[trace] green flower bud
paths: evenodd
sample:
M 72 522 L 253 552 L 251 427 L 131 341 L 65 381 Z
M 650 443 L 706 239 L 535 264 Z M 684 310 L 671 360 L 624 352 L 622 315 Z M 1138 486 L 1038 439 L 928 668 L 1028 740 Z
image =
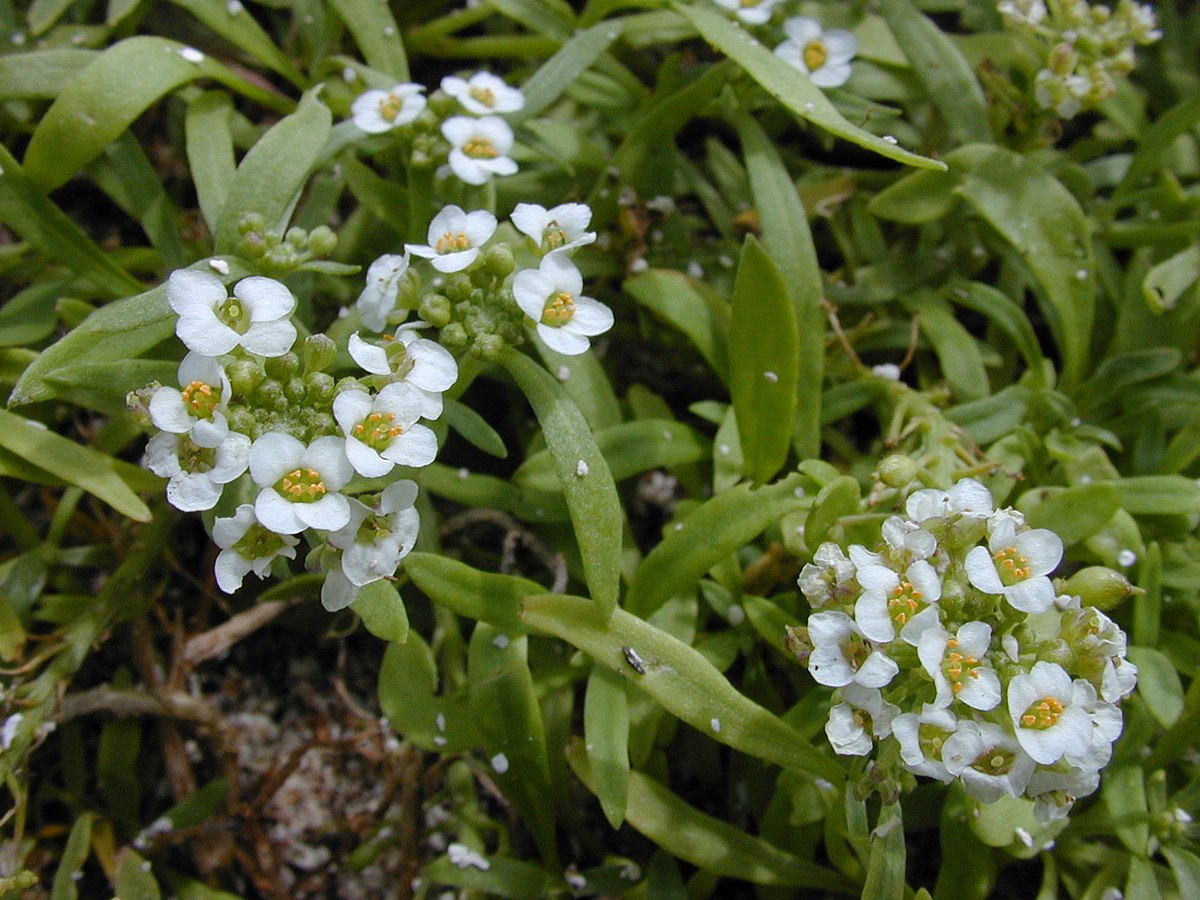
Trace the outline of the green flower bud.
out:
M 334 418 L 330 412 L 314 412 L 309 418 L 309 441 L 321 436 L 338 433 L 338 428 Z
M 332 376 L 324 372 L 309 372 L 304 376 L 306 397 L 309 402 L 316 404 L 325 404 L 331 401 L 335 392 L 335 382 Z
M 283 380 L 297 373 L 300 367 L 300 358 L 294 353 L 290 351 L 280 356 L 267 359 L 264 364 L 266 373 L 272 378 Z
M 239 232 L 244 235 L 253 232 L 262 232 L 266 227 L 265 218 L 259 212 L 247 212 L 239 219 L 238 226 Z
M 251 232 L 244 235 L 238 242 L 236 246 L 239 254 L 248 259 L 259 259 L 265 255 L 267 251 L 267 244 L 262 234 L 258 232 Z
M 149 428 L 153 424 L 149 409 L 149 404 L 153 395 L 161 386 L 160 382 L 154 381 L 145 386 L 127 393 L 126 398 L 126 407 L 130 412 L 135 423 L 140 427 Z
M 458 110 L 458 101 L 441 90 L 437 90 L 428 99 L 428 109 L 440 118 L 445 118 L 455 114 Z
M 472 351 L 476 356 L 489 361 L 496 361 L 505 347 L 505 343 L 499 335 L 492 333 L 484 333 L 476 336 L 473 344 Z
M 227 372 L 234 395 L 241 397 L 248 397 L 256 388 L 265 377 L 265 372 L 261 364 L 253 360 L 247 359 L 238 359 L 227 368 Z
M 288 402 L 282 385 L 278 380 L 267 378 L 258 385 L 253 394 L 254 403 L 268 410 L 281 411 L 287 408 Z
M 306 398 L 306 384 L 304 379 L 299 376 L 293 376 L 284 382 L 284 394 L 291 402 L 299 404 L 303 402 Z
M 1091 606 L 1103 611 L 1111 609 L 1117 606 L 1133 593 L 1139 592 L 1124 574 L 1103 566 L 1091 566 L 1076 572 L 1072 577 L 1059 585 L 1063 593 L 1079 596 L 1084 606 Z
M 286 231 L 285 240 L 293 247 L 299 250 L 306 249 L 308 242 L 308 234 L 304 229 L 293 226 Z
M 786 626 L 783 642 L 786 649 L 793 654 L 801 665 L 807 668 L 809 657 L 814 649 L 806 626 Z
M 356 378 L 352 376 L 346 376 L 339 380 L 336 384 L 334 391 L 335 396 L 347 390 L 361 390 L 365 389 L 362 383 Z
M 453 275 L 445 281 L 443 293 L 453 302 L 459 302 L 468 301 L 471 296 L 472 286 L 470 276 L 461 272 Z
M 421 319 L 428 322 L 432 325 L 439 328 L 443 327 L 450 321 L 452 312 L 450 301 L 444 296 L 437 294 L 426 294 L 422 299 L 417 313 Z
M 889 487 L 902 488 L 912 483 L 916 478 L 918 469 L 916 463 L 909 457 L 894 453 L 881 461 L 877 470 L 879 479 Z
M 455 322 L 451 322 L 442 329 L 441 336 L 441 343 L 449 349 L 456 350 L 460 350 L 464 348 L 468 341 L 468 334 L 461 324 Z
M 326 256 L 333 252 L 337 244 L 337 234 L 327 226 L 321 224 L 308 233 L 308 247 L 315 256 Z
M 252 412 L 244 407 L 239 407 L 230 411 L 228 415 L 228 422 L 231 430 L 242 434 L 253 435 L 258 425 L 258 423 Z
M 484 250 L 484 266 L 492 274 L 498 278 L 503 279 L 515 269 L 515 257 L 509 244 L 501 243 Z
M 335 342 L 324 333 L 318 333 L 307 336 L 302 344 L 301 356 L 305 373 L 314 373 L 322 371 L 332 364 L 336 356 L 337 348 Z

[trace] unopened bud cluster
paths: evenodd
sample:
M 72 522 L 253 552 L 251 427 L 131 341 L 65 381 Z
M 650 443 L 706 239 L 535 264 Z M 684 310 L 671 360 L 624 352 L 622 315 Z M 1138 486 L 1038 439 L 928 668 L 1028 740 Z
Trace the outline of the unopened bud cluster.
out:
M 949 492 L 922 488 L 908 495 L 904 513 L 885 520 L 878 546 L 822 544 L 800 574 L 799 587 L 813 608 L 805 627 L 789 629 L 787 645 L 818 683 L 837 689 L 825 732 L 837 754 L 865 756 L 875 753 L 880 765 L 895 764 L 910 773 L 948 783 L 959 779 L 970 796 L 985 804 L 1006 796 L 1031 798 L 1042 822 L 1066 816 L 1076 798 L 1093 793 L 1123 726 L 1119 703 L 1135 687 L 1136 669 L 1126 658 L 1126 635 L 1090 599 L 1109 605 L 1132 589 L 1121 574 L 1093 567 L 1058 585 L 1050 579 L 1064 554 L 1062 540 L 1048 529 L 1030 528 L 1019 511 L 995 508 L 985 485 L 963 478 Z
M 1080 0 L 1059 0 L 1048 4 L 1043 0 L 1001 0 L 998 7 L 1010 29 L 1028 34 L 1046 49 L 1046 65 L 1036 75 L 1034 91 L 1038 105 L 1066 120 L 1112 96 L 1116 90 L 1117 79 L 1129 74 L 1134 66 L 1134 47 L 1152 43 L 1160 37 L 1152 7 L 1129 0 L 1120 0 L 1115 8 Z
M 310 231 L 294 226 L 284 231 L 268 227 L 263 217 L 256 213 L 247 213 L 239 223 L 240 238 L 237 245 L 238 254 L 250 260 L 254 260 L 261 271 L 274 275 L 282 276 L 296 269 L 313 258 L 328 256 L 336 248 L 337 236 L 328 226 L 318 226 Z

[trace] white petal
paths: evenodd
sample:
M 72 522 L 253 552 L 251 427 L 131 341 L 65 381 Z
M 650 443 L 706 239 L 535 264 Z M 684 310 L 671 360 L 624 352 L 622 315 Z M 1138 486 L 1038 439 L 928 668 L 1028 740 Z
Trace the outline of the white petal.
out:
M 252 479 L 260 486 L 270 486 L 299 465 L 304 453 L 304 446 L 299 440 L 284 432 L 273 431 L 260 436 L 252 445 L 250 454 L 249 467 Z
M 174 434 L 165 431 L 155 435 L 147 442 L 145 458 L 146 465 L 154 474 L 164 478 L 169 478 L 180 472 L 181 468 L 178 456 L 179 438 Z
M 512 285 L 513 296 L 521 310 L 536 322 L 540 322 L 547 300 L 556 289 L 550 277 L 539 270 L 526 269 L 518 272 L 514 278 Z
M 315 502 L 294 504 L 296 517 L 308 527 L 329 531 L 340 529 L 350 520 L 350 508 L 348 499 L 340 493 L 328 493 Z
M 350 337 L 348 343 L 348 350 L 352 358 L 362 369 L 372 374 L 385 375 L 390 374 L 390 369 L 385 348 L 363 340 L 355 331 Z
M 206 475 L 217 484 L 226 484 L 241 476 L 248 468 L 251 450 L 251 442 L 248 436 L 232 431 L 216 450 L 214 466 Z
M 961 689 L 957 695 L 958 699 L 974 709 L 981 711 L 988 711 L 994 708 L 1000 703 L 1002 695 L 999 679 L 993 670 L 984 665 L 972 671 L 972 676 L 963 680 Z
M 191 473 L 182 471 L 170 478 L 166 492 L 167 500 L 179 510 L 187 512 L 201 511 L 211 509 L 218 501 L 222 492 L 222 487 L 214 482 L 206 473 Z
M 441 126 L 441 131 L 446 140 L 459 149 L 478 134 L 476 119 L 464 116 L 454 116 L 444 121 Z
M 252 322 L 270 321 L 290 316 L 296 307 L 296 300 L 288 288 L 280 282 L 263 276 L 250 276 L 238 282 L 232 293 L 245 304 Z
M 827 54 L 827 65 L 831 66 L 846 63 L 855 56 L 858 46 L 857 38 L 850 32 L 840 29 L 834 29 L 824 33 L 822 38 Z
M 900 578 L 895 572 L 883 565 L 866 565 L 857 570 L 857 580 L 863 589 L 874 594 L 885 595 L 889 593 L 899 586 Z
M 814 85 L 825 88 L 841 86 L 848 81 L 852 73 L 850 63 L 833 64 L 828 62 L 810 73 L 809 77 Z
M 892 641 L 895 637 L 894 623 L 888 613 L 886 601 L 882 594 L 871 592 L 860 595 L 855 605 L 855 620 L 864 635 L 874 641 L 884 643 Z
M 492 175 L 491 171 L 483 166 L 480 161 L 468 156 L 459 149 L 452 149 L 448 155 L 448 162 L 453 173 L 465 183 L 476 186 L 484 184 L 491 179 Z
M 583 284 L 582 275 L 576 265 L 566 256 L 559 254 L 551 254 L 543 258 L 539 266 L 539 271 L 549 278 L 553 293 L 564 292 L 568 293 L 575 297 L 582 291 Z
M 192 314 L 202 309 L 211 310 L 223 303 L 228 296 L 225 286 L 214 274 L 201 270 L 183 269 L 172 272 L 167 281 L 167 298 L 172 310 L 181 316 Z
M 290 320 L 280 319 L 253 323 L 241 337 L 240 343 L 249 352 L 266 357 L 278 357 L 288 352 L 296 341 L 297 330 Z
M 927 562 L 923 560 L 917 560 L 906 570 L 906 578 L 921 595 L 923 600 L 928 603 L 934 603 L 940 600 L 942 587 L 940 579 L 933 567 Z
M 244 577 L 251 569 L 251 563 L 231 549 L 225 549 L 218 554 L 215 564 L 215 575 L 218 586 L 223 592 L 230 594 L 235 592 L 241 587 Z
M 425 426 L 417 424 L 413 426 L 404 434 L 397 437 L 381 454 L 386 459 L 405 466 L 418 467 L 429 465 L 436 457 L 438 448 L 436 437 L 433 431 Z
M 329 612 L 336 612 L 351 605 L 357 597 L 359 589 L 348 580 L 341 570 L 337 568 L 327 572 L 322 588 L 321 595 L 322 606 Z
M 587 337 L 563 328 L 556 328 L 545 325 L 539 322 L 535 327 L 539 336 L 549 348 L 563 355 L 569 356 L 582 354 L 587 351 L 590 345 Z
M 479 255 L 480 251 L 478 247 L 473 247 L 466 250 L 436 256 L 431 259 L 432 266 L 440 272 L 448 274 L 460 271 L 470 266 Z
M 355 389 L 349 389 L 341 392 L 334 399 L 332 407 L 335 420 L 345 435 L 349 436 L 355 426 L 359 424 L 372 410 L 373 401 L 366 391 Z
M 323 483 L 329 491 L 339 491 L 353 476 L 353 470 L 345 455 L 344 442 L 340 437 L 330 435 L 317 438 L 306 448 L 302 458 L 303 465 L 311 467 L 319 472 Z
M 801 16 L 787 18 L 783 24 L 783 29 L 787 36 L 802 47 L 814 40 L 820 39 L 823 34 L 823 30 L 819 22 L 812 18 Z
M 176 324 L 176 334 L 189 350 L 208 356 L 219 356 L 230 352 L 239 344 L 241 337 L 237 332 L 219 320 L 211 310 L 181 315 Z
M 551 217 L 546 208 L 536 204 L 520 203 L 514 209 L 510 217 L 513 224 L 519 231 L 540 244 L 545 229 Z
M 240 504 L 232 517 L 219 517 L 214 520 L 212 535 L 214 542 L 222 549 L 229 549 L 235 543 L 241 539 L 255 522 L 252 504 Z
M 962 478 L 948 491 L 948 497 L 953 509 L 961 514 L 976 517 L 988 517 L 993 511 L 993 498 L 988 488 L 978 481 L 970 478 Z
M 277 534 L 296 534 L 304 529 L 304 523 L 296 516 L 295 507 L 300 504 L 294 504 L 286 500 L 272 487 L 267 487 L 259 492 L 255 502 L 255 513 L 260 524 Z
M 383 458 L 379 453 L 354 437 L 347 437 L 345 444 L 344 452 L 352 467 L 360 474 L 367 478 L 380 477 L 389 473 L 395 465 L 391 460 Z
M 977 589 L 989 594 L 999 594 L 1004 592 L 1004 586 L 996 570 L 992 557 L 987 548 L 976 546 L 970 550 L 966 557 L 965 568 L 970 583 Z
M 1037 576 L 1048 575 L 1060 564 L 1063 554 L 1063 542 L 1057 534 L 1047 529 L 1033 529 L 1017 535 L 1014 545 L 1018 553 L 1028 560 L 1032 575 Z
M 853 680 L 859 684 L 869 687 L 882 688 L 891 682 L 899 670 L 898 664 L 880 651 L 875 651 L 870 654 L 859 669 Z
M 149 402 L 149 411 L 154 425 L 161 430 L 177 434 L 186 434 L 196 422 L 196 418 L 189 413 L 179 390 L 164 386 L 155 391 Z
M 614 325 L 614 316 L 610 308 L 598 301 L 586 296 L 576 296 L 574 300 L 575 310 L 574 315 L 566 326 L 580 334 L 588 336 L 596 336 L 609 330 Z
M 1039 613 L 1048 609 L 1054 604 L 1055 594 L 1053 587 L 1049 579 L 1044 577 L 1034 577 L 1018 583 L 1005 589 L 1004 594 L 1007 601 L 1014 608 L 1027 613 Z
M 447 390 L 456 383 L 458 376 L 458 366 L 453 354 L 437 343 L 431 340 L 419 339 L 407 345 L 407 356 L 413 360 L 413 368 L 406 380 L 417 387 L 427 391 L 440 392 Z
M 197 420 L 191 431 L 190 436 L 194 443 L 201 447 L 212 449 L 218 447 L 226 441 L 230 433 L 227 420 L 221 412 L 216 411 L 212 419 L 203 419 Z

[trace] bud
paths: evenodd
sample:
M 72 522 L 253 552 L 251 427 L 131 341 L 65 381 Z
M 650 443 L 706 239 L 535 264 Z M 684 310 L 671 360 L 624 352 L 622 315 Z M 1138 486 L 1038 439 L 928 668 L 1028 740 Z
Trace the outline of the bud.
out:
M 314 256 L 326 256 L 333 252 L 337 244 L 337 234 L 327 226 L 321 225 L 313 229 L 308 236 L 308 247 Z
M 443 328 L 441 335 L 441 343 L 449 349 L 454 350 L 459 350 L 465 347 L 468 341 L 468 336 L 466 331 L 461 324 L 455 322 L 451 322 Z
M 127 393 L 126 398 L 126 407 L 130 412 L 135 423 L 140 427 L 147 428 L 152 425 L 152 418 L 149 411 L 149 404 L 153 395 L 161 386 L 160 382 L 154 381 L 145 386 Z
M 326 404 L 332 400 L 335 390 L 335 383 L 333 377 L 324 372 L 308 372 L 304 377 L 306 392 L 306 398 L 311 402 L 317 404 Z
M 887 457 L 881 461 L 877 470 L 880 481 L 892 488 L 902 488 L 912 483 L 917 475 L 917 465 L 912 459 L 903 455 L 895 454 Z
M 807 668 L 809 657 L 812 653 L 813 647 L 807 627 L 803 626 L 785 626 L 784 647 L 795 656 L 801 665 Z
M 1062 76 L 1068 75 L 1074 70 L 1077 60 L 1073 44 L 1064 42 L 1056 45 L 1052 48 L 1048 60 L 1050 70 L 1055 74 Z
M 340 434 L 337 425 L 331 413 L 327 412 L 313 412 L 307 419 L 309 427 L 309 442 L 317 437 L 333 434 Z
M 239 240 L 236 246 L 239 254 L 248 259 L 258 259 L 264 256 L 268 250 L 267 243 L 260 232 L 255 231 L 246 234 Z
M 283 380 L 299 372 L 300 360 L 295 353 L 288 351 L 280 356 L 267 359 L 264 364 L 265 371 L 272 378 Z
M 442 328 L 450 321 L 452 312 L 450 301 L 444 296 L 437 294 L 426 294 L 421 301 L 417 312 L 421 319 L 436 327 Z
M 285 238 L 288 244 L 297 249 L 304 249 L 308 242 L 308 234 L 304 229 L 293 226 L 286 231 Z
M 1103 611 L 1114 608 L 1135 592 L 1139 592 L 1123 574 L 1105 566 L 1092 566 L 1080 570 L 1062 584 L 1061 589 L 1063 593 L 1079 596 L 1083 606 L 1091 606 Z
M 332 364 L 336 356 L 337 348 L 333 340 L 323 333 L 311 334 L 304 339 L 300 356 L 306 373 L 314 373 L 322 371 Z
M 260 213 L 251 211 L 243 214 L 238 223 L 238 229 L 240 233 L 244 235 L 254 232 L 262 232 L 266 227 L 265 219 Z
M 280 411 L 288 406 L 283 387 L 279 381 L 272 379 L 265 379 L 255 389 L 253 398 L 256 404 L 270 410 Z
M 489 361 L 495 361 L 505 347 L 505 343 L 499 335 L 492 333 L 483 333 L 476 336 L 473 344 L 472 351 L 476 356 Z
M 515 259 L 512 249 L 508 244 L 501 243 L 484 250 L 484 266 L 492 274 L 498 278 L 503 279 L 515 269 Z
M 228 420 L 229 426 L 232 431 L 250 436 L 253 436 L 257 425 L 257 419 L 249 410 L 244 407 L 239 407 L 231 410 L 228 415 Z
M 297 376 L 293 376 L 284 382 L 284 394 L 292 403 L 297 404 L 303 403 L 306 398 L 306 384 L 304 378 Z
M 469 275 L 460 272 L 453 275 L 445 281 L 443 292 L 453 303 L 462 302 L 470 299 L 472 287 Z
M 394 340 L 386 345 L 385 353 L 389 367 L 393 373 L 398 373 L 405 363 L 408 355 L 406 346 L 400 341 Z
M 227 373 L 234 395 L 241 397 L 247 397 L 253 392 L 265 376 L 264 368 L 257 362 L 249 359 L 241 359 L 232 363 L 227 369 Z

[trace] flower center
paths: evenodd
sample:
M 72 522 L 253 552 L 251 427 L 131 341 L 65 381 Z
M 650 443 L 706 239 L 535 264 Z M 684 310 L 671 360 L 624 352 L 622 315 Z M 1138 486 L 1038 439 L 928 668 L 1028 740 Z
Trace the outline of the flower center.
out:
M 569 322 L 575 313 L 575 305 L 571 294 L 564 291 L 553 296 L 546 302 L 541 320 L 544 325 L 559 327 Z
M 963 689 L 966 678 L 975 679 L 979 677 L 978 670 L 982 664 L 977 658 L 969 654 L 963 654 L 957 650 L 959 643 L 958 639 L 952 638 L 947 643 L 947 652 L 942 664 L 942 670 L 951 685 L 952 692 L 956 695 Z
M 853 671 L 857 672 L 865 662 L 872 652 L 871 648 L 857 635 L 852 633 L 840 645 L 843 656 L 851 667 Z
M 463 232 L 452 232 L 446 231 L 438 240 L 435 246 L 436 251 L 441 254 L 464 251 L 470 248 L 470 241 L 467 235 Z
M 918 737 L 919 745 L 924 756 L 935 761 L 941 761 L 942 746 L 951 733 L 931 724 L 920 724 L 918 731 Z
M 569 239 L 567 235 L 556 220 L 551 220 L 546 226 L 543 232 L 543 243 L 551 250 L 557 249 L 568 243 Z
M 803 49 L 802 57 L 806 67 L 809 72 L 813 72 L 821 68 L 825 63 L 827 59 L 827 48 L 821 40 L 817 39 L 809 42 Z
M 391 523 L 389 517 L 371 514 L 365 517 L 356 534 L 356 543 L 367 545 L 383 541 L 391 534 Z
M 312 503 L 318 500 L 326 494 L 327 490 L 318 471 L 310 468 L 306 469 L 296 468 L 281 478 L 274 488 L 285 498 L 292 502 Z
M 274 556 L 286 545 L 282 537 L 258 523 L 253 523 L 243 537 L 233 544 L 231 548 L 240 556 L 247 560 L 255 560 Z
M 181 468 L 185 471 L 193 473 L 202 473 L 210 471 L 214 467 L 216 460 L 216 449 L 201 447 L 185 436 L 180 439 L 178 446 L 178 455 Z
M 903 626 L 924 605 L 921 592 L 914 589 L 910 582 L 903 580 L 895 587 L 887 601 L 889 615 L 896 625 Z
M 249 328 L 251 323 L 249 313 L 243 304 L 236 297 L 230 297 L 215 310 L 219 320 L 239 334 L 244 334 Z
M 1008 773 L 1016 758 L 1014 752 L 1001 748 L 991 748 L 979 755 L 971 765 L 975 770 L 987 775 L 1000 776 Z
M 462 152 L 469 157 L 477 159 L 494 159 L 499 155 L 492 141 L 485 137 L 479 136 L 474 136 L 465 143 L 462 148 Z
M 1061 701 L 1056 698 L 1048 696 L 1041 700 L 1031 704 L 1020 719 L 1022 727 L 1037 730 L 1046 730 L 1057 723 L 1064 711 L 1064 707 Z
M 1015 547 L 1008 547 L 994 554 L 993 558 L 996 562 L 1001 580 L 1007 587 L 1031 577 L 1032 571 L 1028 558 L 1018 552 Z
M 480 103 L 490 108 L 494 106 L 495 102 L 495 93 L 490 89 L 476 86 L 472 86 L 468 92 L 471 97 Z
M 395 417 L 392 413 L 383 413 L 373 412 L 365 417 L 363 421 L 355 425 L 352 430 L 353 436 L 377 452 L 384 450 L 388 447 L 393 439 L 404 433 L 404 427 L 394 423 Z
M 402 109 L 403 105 L 402 99 L 394 94 L 389 93 L 380 103 L 380 116 L 389 122 L 393 122 Z
M 184 404 L 191 414 L 202 419 L 211 419 L 215 411 L 218 399 L 211 385 L 198 381 L 194 381 L 182 389 L 181 393 Z

